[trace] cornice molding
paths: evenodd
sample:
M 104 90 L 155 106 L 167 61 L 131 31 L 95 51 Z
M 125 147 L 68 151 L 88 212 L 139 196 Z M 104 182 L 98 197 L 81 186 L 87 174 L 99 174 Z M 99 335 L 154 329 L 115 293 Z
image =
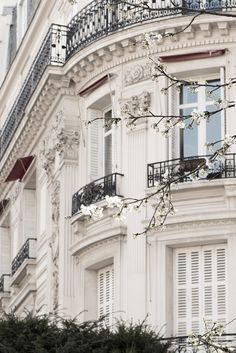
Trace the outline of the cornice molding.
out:
M 123 31 L 122 37 L 119 32 L 112 34 L 108 39 L 102 38 L 88 47 L 74 55 L 63 67 L 50 67 L 45 71 L 44 76 L 45 83 L 39 92 L 37 89 L 33 96 L 34 104 L 29 102 L 25 115 L 0 164 L 1 176 L 1 181 L 5 180 L 15 161 L 17 156 L 26 154 L 35 139 L 39 136 L 40 127 L 45 123 L 46 114 L 59 95 L 76 95 L 87 83 L 103 73 L 116 68 L 116 67 L 136 60 L 145 59 L 147 56 L 147 51 L 138 49 L 134 44 L 136 40 L 141 38 L 141 34 L 145 32 L 145 28 L 150 31 L 156 30 L 157 20 L 141 26 L 135 26 L 136 32 L 133 27 Z M 188 48 L 196 48 L 205 46 L 214 48 L 236 42 L 236 36 L 231 32 L 236 32 L 236 28 L 230 27 L 230 24 L 234 22 L 226 21 L 210 22 L 204 17 L 189 28 L 187 32 L 180 34 L 177 41 L 172 41 L 169 39 L 163 40 L 151 54 L 157 54 L 167 52 L 169 53 Z M 128 68 L 124 75 L 123 87 L 149 78 L 145 73 L 136 79 L 128 79 L 128 75 L 137 75 L 130 73 L 130 68 Z M 173 21 L 158 21 L 158 30 L 167 31 L 171 25 L 173 28 Z M 178 17 L 179 24 L 171 31 L 177 31 L 184 25 Z M 6 186 L 2 184 L 0 187 L 0 194 L 6 194 Z M 211 31 L 211 36 L 209 36 L 209 27 Z M 197 31 L 196 28 L 201 28 L 201 31 Z M 103 45 L 98 47 L 97 42 Z M 130 36 L 124 39 L 124 35 Z M 50 70 L 54 72 L 54 74 L 50 73 Z

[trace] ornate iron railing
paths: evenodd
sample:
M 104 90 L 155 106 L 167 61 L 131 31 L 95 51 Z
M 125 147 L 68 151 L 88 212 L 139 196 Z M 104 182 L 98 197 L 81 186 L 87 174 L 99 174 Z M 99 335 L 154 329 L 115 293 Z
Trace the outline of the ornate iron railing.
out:
M 28 238 L 21 248 L 16 256 L 13 260 L 11 266 L 11 274 L 14 275 L 15 273 L 23 263 L 25 260 L 26 259 L 36 259 L 36 239 L 34 238 Z
M 25 113 L 25 109 L 41 78 L 46 68 L 49 64 L 64 65 L 66 46 L 66 28 L 67 27 L 53 24 L 46 35 L 34 61 L 23 84 L 19 93 L 1 130 L 0 139 L 0 159 L 1 159 Z
M 205 161 L 211 156 L 203 155 L 199 156 L 188 157 L 181 159 L 175 159 L 153 163 L 148 164 L 147 169 L 147 184 L 148 188 L 155 186 L 155 181 L 161 182 L 163 181 L 164 175 L 167 171 L 169 175 L 180 182 L 188 181 L 191 180 L 189 173 L 195 169 L 200 165 L 204 165 Z M 205 179 L 212 180 L 210 179 L 229 178 L 236 178 L 236 153 L 230 153 L 225 156 L 225 159 L 219 160 L 214 161 L 211 167 L 207 169 L 206 175 L 202 175 L 197 172 L 197 176 L 201 179 Z
M 9 293 L 10 291 L 10 287 L 9 283 L 10 279 L 10 274 L 2 274 L 0 278 L 0 293 Z
M 118 177 L 123 176 L 123 174 L 117 173 L 112 173 L 114 174 L 107 175 L 92 182 L 86 185 L 73 195 L 72 200 L 72 216 L 79 211 L 82 205 L 88 206 L 89 205 L 95 203 L 104 199 L 106 195 L 111 196 L 121 196 L 118 183 Z
M 40 48 L 18 95 L 1 130 L 0 137 L 0 159 L 2 158 L 13 136 L 25 113 L 25 109 L 43 74 L 44 71 L 48 65 L 62 65 L 74 54 L 94 41 L 118 30 L 147 21 L 165 17 L 184 14 L 186 15 L 200 9 L 211 10 L 222 10 L 226 11 L 236 8 L 235 0 L 180 0 L 176 1 L 166 0 L 153 0 L 149 2 L 150 9 L 141 10 L 136 4 L 140 4 L 139 0 L 129 0 L 129 2 L 121 2 L 118 0 L 94 0 L 75 15 L 67 26 L 52 24 Z
M 140 0 L 118 1 L 120 0 L 94 0 L 75 15 L 68 25 L 67 47 L 66 60 L 78 51 L 97 39 L 124 28 L 151 20 L 176 15 L 187 14 L 192 13 L 188 10 L 193 10 L 193 12 L 200 9 L 211 10 L 226 10 L 236 8 L 235 0 L 205 0 L 180 0 L 176 1 L 166 0 L 153 0 L 148 2 L 149 9 L 141 9 L 136 5 L 140 5 Z
M 204 352 L 208 353 L 212 353 L 216 348 L 206 344 L 193 345 L 190 340 L 188 336 L 178 336 L 180 337 L 175 337 L 163 338 L 159 340 L 163 343 L 167 343 L 169 345 L 168 352 L 171 353 L 204 353 Z M 226 353 L 226 351 L 231 352 L 235 352 L 236 348 L 236 333 L 224 333 L 220 336 L 215 338 L 215 342 L 216 344 L 224 347 Z M 228 346 L 228 351 L 227 349 Z M 222 352 L 224 351 L 223 349 Z

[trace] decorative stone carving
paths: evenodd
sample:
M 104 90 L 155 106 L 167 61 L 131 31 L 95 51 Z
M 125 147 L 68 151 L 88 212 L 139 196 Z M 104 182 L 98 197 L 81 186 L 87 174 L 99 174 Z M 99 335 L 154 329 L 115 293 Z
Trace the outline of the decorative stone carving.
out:
M 70 150 L 73 150 L 77 145 L 78 147 L 80 139 L 79 136 L 79 132 L 77 131 L 66 131 L 63 128 L 57 133 L 56 138 L 55 150 L 59 153 L 60 156 L 64 153 Z
M 14 203 L 23 189 L 23 185 L 22 183 L 18 181 L 14 187 L 10 195 L 10 200 L 12 204 Z
M 52 233 L 49 245 L 51 249 L 52 263 L 52 282 L 53 302 L 53 312 L 56 312 L 58 308 L 58 302 L 59 280 L 59 229 L 60 207 L 60 183 L 57 179 L 52 182 L 51 204 L 52 208 L 52 215 L 51 213 L 52 221 Z
M 139 64 L 140 65 L 133 66 L 126 71 L 124 77 L 124 85 L 127 86 L 134 84 L 141 81 L 147 80 L 151 78 L 152 68 L 152 63 L 147 63 L 143 65 Z
M 43 141 L 43 147 L 40 152 L 40 157 L 43 169 L 44 169 L 48 177 L 51 177 L 53 173 L 55 158 L 55 149 L 51 148 L 46 149 L 46 143 L 47 142 Z
M 136 116 L 138 116 L 148 111 L 150 107 L 151 101 L 151 97 L 149 92 L 145 91 L 139 95 L 133 96 L 128 100 L 126 101 L 122 107 L 122 111 L 125 112 L 129 112 L 129 114 Z

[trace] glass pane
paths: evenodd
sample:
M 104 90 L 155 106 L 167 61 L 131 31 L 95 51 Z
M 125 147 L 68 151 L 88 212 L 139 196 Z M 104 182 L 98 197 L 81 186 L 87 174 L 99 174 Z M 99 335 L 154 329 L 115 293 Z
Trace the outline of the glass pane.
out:
M 220 88 L 216 89 L 213 87 L 206 87 L 206 100 L 209 101 L 216 100 L 220 98 L 221 94 L 221 90 Z M 218 79 L 214 80 L 209 80 L 206 82 L 210 85 L 216 85 L 220 84 L 220 80 Z
M 184 104 L 197 103 L 198 97 L 198 93 L 196 92 L 195 94 L 190 88 L 190 86 L 181 86 L 180 95 L 180 104 Z
M 221 118 L 221 114 L 219 111 L 218 113 L 211 116 L 209 120 L 206 125 L 206 142 L 212 142 L 220 140 L 222 135 Z M 212 105 L 211 106 L 207 106 L 207 110 L 211 112 L 217 110 L 217 107 Z M 221 143 L 217 143 L 217 144 L 213 146 L 214 151 L 220 148 L 221 147 Z
M 185 128 L 183 132 L 183 141 L 179 141 L 183 143 L 183 151 L 184 157 L 197 156 L 198 154 L 198 127 L 195 123 L 192 128 Z M 190 115 L 193 109 L 194 108 L 187 108 L 180 111 L 180 114 L 186 115 Z M 185 120 L 186 125 L 190 123 L 191 122 L 191 118 L 187 118 L 189 119 Z
M 110 135 L 105 136 L 105 148 L 104 159 L 105 175 L 111 174 L 112 172 L 112 134 L 108 134 Z

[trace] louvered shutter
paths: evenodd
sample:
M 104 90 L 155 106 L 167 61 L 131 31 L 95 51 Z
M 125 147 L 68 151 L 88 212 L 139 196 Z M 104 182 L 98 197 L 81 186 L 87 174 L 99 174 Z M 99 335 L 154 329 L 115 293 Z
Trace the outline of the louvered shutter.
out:
M 112 314 L 114 310 L 114 271 L 113 264 L 112 266 L 108 266 L 98 271 L 98 317 L 105 316 L 106 314 L 106 316 L 105 320 L 108 325 L 112 324 Z
M 175 314 L 175 330 L 177 335 L 186 335 L 193 332 L 197 334 L 206 331 L 205 324 L 210 327 L 214 321 L 226 323 L 226 259 L 226 247 L 222 245 L 206 246 L 181 249 L 175 249 L 175 259 L 174 263 L 175 269 Z
M 89 168 L 89 180 L 91 181 L 99 178 L 103 176 L 103 137 L 102 139 L 103 133 L 103 121 L 101 120 L 97 120 L 89 124 L 89 131 L 88 129 L 89 137 L 89 148 L 88 152 Z M 89 113 L 89 120 L 92 120 L 97 118 L 102 117 L 102 115 L 101 111 L 97 110 L 90 110 Z
M 35 194 L 35 190 L 25 189 L 24 190 L 23 211 L 23 241 L 28 238 L 31 237 L 35 237 L 36 233 L 36 205 Z
M 1 275 L 2 274 L 9 274 L 10 268 L 10 243 L 9 228 L 0 227 L 0 251 L 1 255 L 0 262 L 0 277 Z
M 170 158 L 172 159 L 179 158 L 179 153 L 180 147 L 179 149 L 180 141 L 180 130 L 178 127 L 174 127 L 171 132 L 170 140 L 171 148 L 171 154 Z M 169 111 L 169 115 L 179 115 L 179 94 L 177 90 L 173 87 L 172 87 L 168 90 L 169 104 L 169 108 L 168 106 Z

